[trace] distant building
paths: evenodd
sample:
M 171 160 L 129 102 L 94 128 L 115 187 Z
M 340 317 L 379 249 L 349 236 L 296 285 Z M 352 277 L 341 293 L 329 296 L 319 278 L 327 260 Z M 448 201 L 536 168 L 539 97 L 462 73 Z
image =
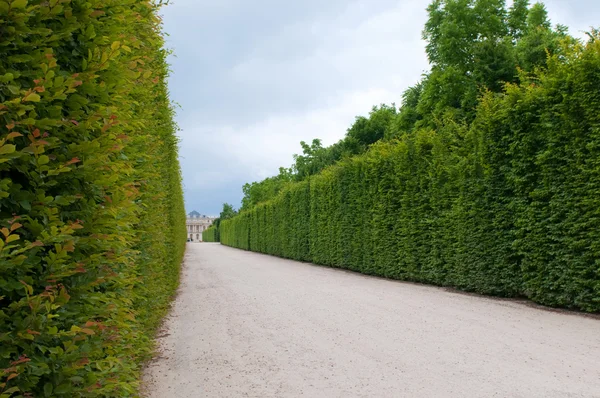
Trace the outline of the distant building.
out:
M 202 242 L 202 232 L 209 228 L 217 217 L 211 217 L 204 215 L 202 215 L 198 211 L 193 211 L 188 214 L 186 221 L 187 233 L 188 240 L 192 242 Z

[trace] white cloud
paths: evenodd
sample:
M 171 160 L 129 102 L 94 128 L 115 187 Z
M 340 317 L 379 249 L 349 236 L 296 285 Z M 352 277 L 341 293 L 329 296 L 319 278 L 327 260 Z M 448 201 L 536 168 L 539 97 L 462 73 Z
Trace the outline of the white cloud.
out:
M 339 103 L 332 100 L 327 107 L 306 112 L 274 115 L 262 121 L 243 128 L 233 128 L 229 126 L 185 127 L 182 144 L 182 152 L 188 164 L 209 160 L 215 167 L 199 168 L 190 168 L 192 171 L 186 180 L 191 181 L 194 187 L 203 188 L 216 184 L 225 184 L 241 175 L 252 181 L 276 174 L 280 166 L 289 166 L 292 162 L 292 154 L 302 151 L 298 142 L 303 140 L 308 142 L 315 138 L 322 138 L 324 145 L 330 145 L 341 139 L 357 114 L 366 114 L 372 105 L 382 101 L 390 103 L 397 95 L 396 92 L 376 89 L 344 96 Z

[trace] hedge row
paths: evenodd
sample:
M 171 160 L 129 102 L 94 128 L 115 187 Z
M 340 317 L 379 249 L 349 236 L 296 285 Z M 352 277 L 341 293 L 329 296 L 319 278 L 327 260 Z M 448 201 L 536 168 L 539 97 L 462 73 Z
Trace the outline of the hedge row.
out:
M 221 242 L 229 246 L 397 279 L 421 282 L 493 295 L 527 298 L 546 305 L 575 308 L 592 312 L 600 311 L 600 90 L 600 40 L 596 38 L 585 45 L 569 44 L 562 55 L 550 59 L 548 69 L 533 76 L 521 76 L 521 85 L 508 85 L 503 95 L 487 94 L 481 100 L 475 122 L 468 126 L 446 121 L 435 131 L 419 130 L 396 141 L 376 144 L 366 154 L 346 160 L 303 182 L 291 186 L 275 198 L 221 223 Z
M 178 283 L 178 274 L 185 244 L 185 219 L 174 122 L 166 85 L 167 69 L 156 2 L 139 0 L 10 0 L 0 3 L 0 397 L 124 397 L 137 395 L 140 364 L 150 354 L 153 333 Z
M 206 242 L 219 242 L 218 230 L 216 226 L 212 226 L 207 229 L 203 231 L 202 236 L 203 241 Z

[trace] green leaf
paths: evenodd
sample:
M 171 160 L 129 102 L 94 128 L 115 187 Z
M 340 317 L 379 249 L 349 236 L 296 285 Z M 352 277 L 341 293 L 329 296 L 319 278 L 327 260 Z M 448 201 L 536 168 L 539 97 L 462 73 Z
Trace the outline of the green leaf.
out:
M 48 164 L 50 160 L 48 156 L 47 155 L 43 155 L 39 157 L 37 162 L 39 166 L 40 165 L 43 165 Z
M 35 93 L 31 93 L 24 98 L 24 101 L 29 102 L 40 102 L 41 98 L 39 94 Z
M 23 9 L 27 7 L 28 1 L 29 0 L 13 0 L 13 2 L 11 4 L 11 8 L 14 9 Z
M 69 384 L 62 384 L 58 386 L 55 391 L 56 394 L 63 394 L 68 392 L 71 391 L 71 385 Z
M 12 144 L 6 144 L 0 147 L 0 155 L 8 154 L 12 153 L 16 151 L 16 146 Z
M 46 383 L 44 386 L 44 393 L 46 397 L 51 397 L 53 392 L 53 385 L 50 383 Z
M 15 241 L 20 240 L 20 236 L 17 234 L 11 234 L 13 235 L 9 235 L 7 239 L 6 237 L 6 243 L 9 243 Z

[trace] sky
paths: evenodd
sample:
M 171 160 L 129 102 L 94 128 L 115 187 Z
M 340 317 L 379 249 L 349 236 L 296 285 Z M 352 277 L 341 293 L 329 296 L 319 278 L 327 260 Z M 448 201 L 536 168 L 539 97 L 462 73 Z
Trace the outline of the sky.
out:
M 289 167 L 293 161 L 293 154 L 301 152 L 300 142 L 320 138 L 326 146 L 341 140 L 357 115 L 366 115 L 375 104 L 400 104 L 402 91 L 418 81 L 429 68 L 421 35 L 427 16 L 425 10 L 430 0 L 303 0 L 298 2 L 274 0 L 173 0 L 162 10 L 167 46 L 174 53 L 169 59 L 172 72 L 169 81 L 171 98 L 176 104 L 186 209 L 208 215 L 218 215 L 224 202 L 240 207 L 243 183 L 261 180 L 278 173 L 279 166 Z M 553 23 L 568 25 L 571 33 L 581 38 L 590 26 L 600 26 L 600 6 L 597 0 L 545 0 L 546 5 Z

